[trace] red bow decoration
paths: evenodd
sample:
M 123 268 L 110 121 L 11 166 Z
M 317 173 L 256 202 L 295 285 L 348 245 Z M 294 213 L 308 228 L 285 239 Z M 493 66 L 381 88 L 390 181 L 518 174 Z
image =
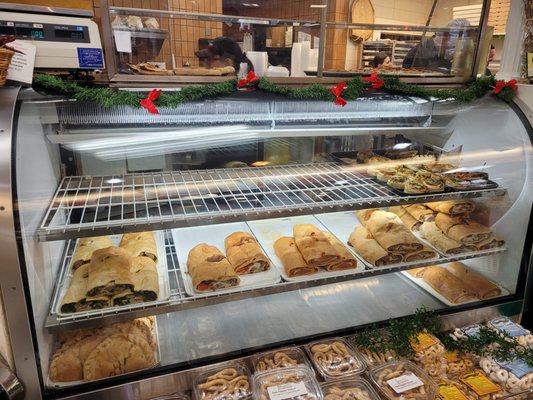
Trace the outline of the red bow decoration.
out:
M 498 94 L 506 87 L 508 87 L 515 91 L 517 90 L 517 81 L 514 79 L 511 80 L 506 82 L 503 80 L 497 80 L 493 91 L 494 94 Z
M 147 109 L 149 113 L 154 114 L 159 114 L 158 110 L 153 102 L 154 101 L 159 98 L 159 97 L 161 93 L 161 89 L 153 89 L 148 93 L 147 97 L 141 100 L 140 99 L 140 104 L 143 108 Z
M 238 81 L 237 86 L 239 88 L 243 88 L 253 84 L 258 81 L 259 81 L 259 77 L 256 75 L 254 71 L 249 71 L 246 77 Z
M 344 107 L 347 103 L 347 101 L 341 97 L 342 92 L 347 88 L 347 84 L 343 81 L 341 81 L 335 86 L 331 88 L 331 92 L 335 97 L 334 103 L 339 106 Z
M 379 89 L 384 85 L 384 81 L 383 80 L 379 78 L 378 73 L 374 71 L 374 72 L 371 73 L 370 77 L 365 77 L 364 76 L 363 81 L 371 84 L 371 88 L 374 89 Z

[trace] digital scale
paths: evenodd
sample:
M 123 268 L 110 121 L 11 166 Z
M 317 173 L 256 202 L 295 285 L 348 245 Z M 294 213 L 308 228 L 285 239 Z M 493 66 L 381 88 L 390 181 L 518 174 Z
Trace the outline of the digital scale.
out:
M 5 3 L 0 3 L 0 35 L 14 35 L 16 39 L 29 41 L 36 46 L 36 53 L 35 68 L 56 69 L 100 69 L 104 67 L 102 46 L 97 24 L 90 19 L 93 15 L 92 11 L 81 9 L 73 9 L 57 8 L 19 4 Z

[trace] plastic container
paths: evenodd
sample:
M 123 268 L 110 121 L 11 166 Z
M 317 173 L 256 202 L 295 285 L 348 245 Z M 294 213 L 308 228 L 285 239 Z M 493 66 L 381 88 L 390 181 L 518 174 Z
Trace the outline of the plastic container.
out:
M 337 381 L 332 381 L 322 385 L 322 391 L 324 396 L 324 400 L 337 400 L 341 399 L 360 400 L 380 400 L 379 396 L 367 381 L 361 378 L 350 378 Z
M 411 346 L 415 352 L 414 358 L 417 362 L 426 364 L 429 363 L 434 363 L 438 361 L 442 360 L 445 353 L 445 349 L 439 339 L 432 335 L 425 332 L 423 332 L 418 334 L 416 338 L 411 341 Z
M 473 371 L 462 375 L 458 379 L 467 389 L 468 395 L 475 399 L 492 400 L 499 399 L 503 397 L 507 394 L 501 386 L 491 380 L 482 370 L 477 369 Z
M 316 369 L 324 379 L 340 379 L 345 377 L 357 375 L 365 371 L 366 365 L 362 357 L 358 355 L 344 339 L 340 338 L 332 338 L 332 339 L 316 341 L 305 346 L 308 355 Z
M 253 391 L 255 400 L 323 400 L 323 395 L 320 387 L 312 371 L 306 366 L 301 365 L 294 367 L 276 369 L 255 374 L 253 381 Z
M 240 400 L 250 398 L 252 393 L 250 372 L 246 366 L 239 362 L 227 362 L 229 363 L 220 364 L 214 367 L 205 369 L 199 372 L 193 379 L 193 387 L 194 395 L 196 400 Z
M 527 363 L 520 359 L 516 359 L 509 362 L 498 362 L 490 358 L 481 358 L 479 363 L 481 368 L 490 379 L 501 386 L 504 391 L 511 393 L 517 393 L 529 390 L 533 390 L 533 367 L 528 366 Z
M 477 399 L 468 394 L 468 388 L 462 383 L 456 380 L 443 378 L 438 383 L 437 395 L 436 399 L 441 400 L 455 400 L 460 399 L 473 400 Z
M 519 344 L 525 347 L 533 347 L 533 336 L 530 331 L 524 328 L 520 325 L 512 321 L 506 317 L 500 317 L 490 320 L 487 324 L 489 327 L 494 329 L 503 334 L 504 333 L 517 340 Z
M 354 346 L 361 356 L 365 362 L 367 366 L 371 367 L 375 367 L 389 362 L 397 359 L 393 351 L 389 350 L 383 353 L 377 353 L 366 348 Z
M 456 376 L 470 371 L 474 369 L 475 365 L 474 360 L 470 356 L 466 355 L 460 355 L 456 352 L 452 351 L 450 352 L 446 352 L 444 356 L 445 366 L 445 374 L 449 377 Z
M 423 396 L 425 395 L 424 399 L 433 399 L 437 391 L 437 386 L 431 378 L 421 369 L 411 362 L 403 361 L 391 362 L 375 368 L 370 371 L 370 376 L 374 384 L 378 387 L 385 398 L 392 400 L 402 400 L 410 398 L 417 398 L 413 395 Z
M 271 351 L 252 355 L 252 362 L 255 373 L 281 368 L 294 367 L 298 365 L 303 365 L 308 366 L 312 371 L 312 367 L 305 353 L 299 347 L 289 347 Z

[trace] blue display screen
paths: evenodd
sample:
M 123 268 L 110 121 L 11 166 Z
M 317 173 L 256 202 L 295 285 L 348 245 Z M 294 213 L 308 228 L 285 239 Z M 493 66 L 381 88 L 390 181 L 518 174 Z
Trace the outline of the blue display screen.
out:
M 32 29 L 30 34 L 33 39 L 43 39 L 44 37 L 44 31 L 41 29 Z

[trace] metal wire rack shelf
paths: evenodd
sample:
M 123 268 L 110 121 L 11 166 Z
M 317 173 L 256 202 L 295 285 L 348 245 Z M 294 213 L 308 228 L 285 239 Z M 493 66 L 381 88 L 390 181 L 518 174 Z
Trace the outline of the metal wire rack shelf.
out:
M 242 168 L 174 171 L 170 172 L 131 174 L 118 176 L 68 176 L 61 181 L 37 234 L 41 241 L 120 233 L 128 231 L 157 230 L 183 226 L 201 225 L 241 220 L 252 220 L 286 216 L 433 201 L 457 198 L 503 195 L 506 191 L 502 188 L 415 195 L 402 195 L 365 175 L 361 166 L 326 162 L 321 163 L 289 165 L 258 168 Z
M 351 272 L 347 271 L 346 275 L 321 278 L 310 276 L 308 280 L 295 282 L 281 282 L 260 287 L 250 288 L 234 293 L 222 293 L 203 298 L 196 298 L 189 296 L 186 292 L 171 232 L 165 230 L 165 251 L 167 259 L 170 288 L 170 298 L 164 300 L 147 303 L 142 303 L 125 306 L 118 306 L 77 313 L 67 316 L 53 313 L 61 299 L 60 287 L 69 269 L 71 259 L 75 246 L 75 240 L 71 240 L 67 243 L 63 257 L 59 277 L 50 306 L 50 312 L 45 322 L 45 328 L 50 332 L 55 332 L 63 330 L 94 327 L 106 323 L 116 322 L 139 317 L 162 314 L 244 299 L 244 298 L 261 296 L 359 279 L 377 275 L 387 274 L 424 266 L 444 263 L 494 255 L 504 252 L 505 248 L 495 249 L 476 254 L 469 253 L 465 255 L 458 254 L 440 258 L 429 262 L 424 260 L 418 262 L 390 267 L 383 267 L 368 269 L 358 272 Z

